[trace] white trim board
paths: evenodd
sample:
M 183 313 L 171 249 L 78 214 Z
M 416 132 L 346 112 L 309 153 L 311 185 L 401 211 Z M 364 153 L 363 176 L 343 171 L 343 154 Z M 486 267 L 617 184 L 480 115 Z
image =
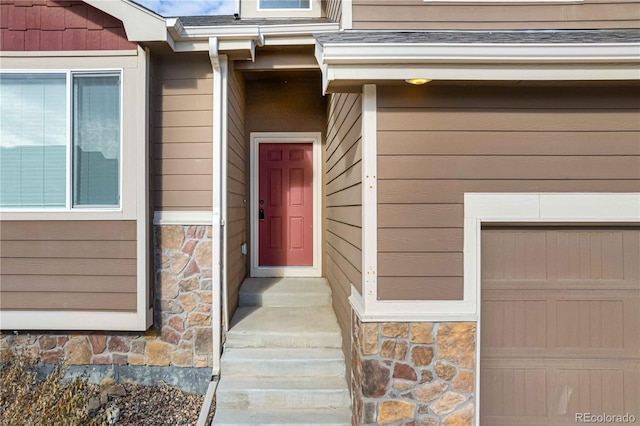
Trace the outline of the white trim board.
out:
M 10 311 L 2 310 L 0 314 L 0 327 L 4 330 L 73 330 L 88 331 L 97 330 L 122 331 L 145 331 L 148 327 L 142 323 L 139 313 L 133 312 L 91 311 Z M 142 316 L 152 317 L 153 309 L 147 309 Z M 140 324 L 133 328 L 134 324 Z
M 480 266 L 481 228 L 483 224 L 573 224 L 577 226 L 588 224 L 640 224 L 640 193 L 466 193 L 464 201 L 464 291 L 463 301 L 382 301 L 367 297 L 366 292 L 364 298 L 352 287 L 351 304 L 363 322 L 395 321 L 479 321 L 480 311 Z M 363 228 L 363 234 L 372 234 L 377 228 Z
M 361 178 L 362 184 L 362 274 L 363 306 L 367 308 L 373 307 L 377 301 L 377 187 L 377 94 L 375 85 L 368 84 L 363 86 L 362 105 L 362 174 Z
M 212 215 L 212 211 L 209 210 L 205 211 L 155 211 L 153 224 L 159 226 L 170 225 L 202 225 L 211 226 L 213 220 Z
M 250 198 L 249 209 L 251 243 L 250 259 L 250 277 L 322 277 L 322 227 L 321 220 L 322 198 L 322 141 L 320 132 L 253 132 L 250 136 Z M 258 253 L 259 247 L 258 232 L 259 162 L 259 143 L 312 143 L 313 149 L 313 245 L 313 267 L 258 267 Z
M 353 25 L 353 0 L 342 0 L 341 5 L 342 9 L 341 10 L 341 29 L 345 30 L 352 29 Z

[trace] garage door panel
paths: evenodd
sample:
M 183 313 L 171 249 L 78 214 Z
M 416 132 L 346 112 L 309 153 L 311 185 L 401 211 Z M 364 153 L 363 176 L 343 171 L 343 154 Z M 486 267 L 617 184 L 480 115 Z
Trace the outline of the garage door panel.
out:
M 518 228 L 484 229 L 482 235 L 482 282 L 480 384 L 481 425 L 551 425 L 576 424 L 575 412 L 640 415 L 640 228 Z
M 480 387 L 482 424 L 496 425 L 509 424 L 513 425 L 534 424 L 575 424 L 575 413 L 637 413 L 637 393 L 640 374 L 635 361 L 628 360 L 624 361 L 592 360 L 582 362 L 569 359 L 563 360 L 547 360 L 531 357 L 516 361 L 508 358 L 499 358 L 482 362 Z
M 483 255 L 482 264 L 483 280 L 584 280 L 589 282 L 607 280 L 638 281 L 640 267 L 637 256 L 640 239 L 639 232 L 631 229 L 619 229 L 595 230 L 589 227 L 583 230 L 569 229 L 525 228 L 520 230 L 506 229 L 492 229 L 483 231 L 482 244 L 482 253 L 493 253 L 489 258 Z
M 481 395 L 491 399 L 491 403 L 482 416 L 497 417 L 527 417 L 531 418 L 547 416 L 546 397 L 547 391 L 546 368 L 486 368 L 482 370 L 483 380 L 481 384 Z
M 585 370 L 574 368 L 565 368 L 556 370 L 556 385 L 554 390 L 556 404 L 555 417 L 575 419 L 575 413 L 597 412 L 604 413 L 624 413 L 624 402 L 622 398 L 624 391 L 624 371 L 620 369 L 595 369 Z
M 483 234 L 482 243 L 482 252 L 488 251 L 497 254 L 483 261 L 482 267 L 483 273 L 483 278 L 499 280 L 533 280 L 538 279 L 543 280 L 547 278 L 546 267 L 547 263 L 546 254 L 546 232 L 495 232 Z
M 488 348 L 497 347 L 506 348 L 510 347 L 547 348 L 546 334 L 547 322 L 547 302 L 543 300 L 491 300 L 483 304 L 483 325 L 491 328 L 493 332 L 482 336 L 488 340 L 480 342 Z

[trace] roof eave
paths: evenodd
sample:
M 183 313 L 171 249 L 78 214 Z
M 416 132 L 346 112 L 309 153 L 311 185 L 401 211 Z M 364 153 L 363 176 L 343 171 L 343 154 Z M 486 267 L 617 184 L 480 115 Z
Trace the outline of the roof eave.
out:
M 325 91 L 331 91 L 335 88 L 354 87 L 373 81 L 400 80 L 423 77 L 433 80 L 634 80 L 640 80 L 640 43 L 561 44 L 517 43 L 501 44 L 455 43 L 325 43 L 316 42 L 316 58 L 322 70 Z
M 123 23 L 128 39 L 133 42 L 167 41 L 167 35 L 164 18 L 145 8 L 129 0 L 121 0 L 117 1 L 109 0 L 84 0 L 84 2 L 118 19 Z
M 175 50 L 208 50 L 206 40 L 214 36 L 223 44 L 227 41 L 232 41 L 236 44 L 241 41 L 251 42 L 257 46 L 270 45 L 299 45 L 303 44 L 312 45 L 316 42 L 312 34 L 336 31 L 340 28 L 338 23 L 289 24 L 263 25 L 256 24 L 242 25 L 184 26 L 179 18 L 167 18 L 166 23 L 167 30 L 175 44 Z M 225 46 L 221 45 L 222 50 Z

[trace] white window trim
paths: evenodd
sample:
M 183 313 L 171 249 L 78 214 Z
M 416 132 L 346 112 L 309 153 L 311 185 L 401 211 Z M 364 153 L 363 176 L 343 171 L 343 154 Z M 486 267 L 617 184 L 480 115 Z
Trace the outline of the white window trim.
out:
M 27 69 L 17 70 L 2 70 L 0 74 L 65 74 L 66 118 L 65 130 L 66 134 L 65 145 L 66 149 L 65 196 L 65 206 L 44 208 L 30 207 L 6 208 L 0 207 L 0 213 L 50 213 L 79 211 L 86 212 L 118 212 L 122 210 L 123 171 L 122 162 L 124 150 L 123 145 L 123 111 L 124 107 L 123 98 L 124 94 L 123 89 L 123 68 L 118 68 L 104 69 L 71 69 L 31 70 Z M 73 84 L 75 75 L 89 75 L 91 74 L 117 75 L 119 79 L 120 114 L 119 118 L 120 128 L 118 178 L 118 205 L 92 206 L 73 206 L 73 122 L 72 118 L 73 112 Z
M 249 208 L 251 244 L 251 265 L 250 272 L 252 277 L 322 277 L 322 227 L 321 220 L 322 198 L 322 160 L 321 133 L 317 132 L 255 132 L 250 134 L 250 202 Z M 259 158 L 259 143 L 312 143 L 313 159 L 313 266 L 307 267 L 259 267 L 258 262 L 259 243 L 258 238 Z
M 134 56 L 128 50 L 119 57 L 108 57 L 114 53 L 108 51 L 105 57 L 91 57 L 90 62 L 96 61 L 94 70 L 113 68 L 115 63 L 123 67 L 121 88 L 123 92 L 123 129 L 121 147 L 126 146 L 124 152 L 127 158 L 121 157 L 121 172 L 126 178 L 121 178 L 121 188 L 128 188 L 126 193 L 121 192 L 121 209 L 117 212 L 95 212 L 84 210 L 60 212 L 16 213 L 0 213 L 0 220 L 136 220 L 136 252 L 136 312 L 74 311 L 0 311 L 0 326 L 6 330 L 103 330 L 107 327 L 114 331 L 145 331 L 153 322 L 153 308 L 149 306 L 150 278 L 148 272 L 148 255 L 152 249 L 148 227 L 149 208 L 148 204 L 149 182 L 148 176 L 149 122 L 149 50 L 139 46 Z M 27 69 L 31 72 L 41 69 L 85 69 L 88 59 L 71 55 L 45 59 L 36 57 L 3 57 L 3 69 Z M 124 114 L 127 103 L 131 110 Z M 125 74 L 129 76 L 125 84 Z
M 299 8 L 270 9 L 260 8 L 260 0 L 241 0 L 240 9 L 240 17 L 244 19 L 247 18 L 267 18 L 271 17 L 280 18 L 307 18 L 320 17 L 322 9 L 321 0 L 310 0 L 310 8 Z
M 139 94 L 140 86 L 146 86 L 146 76 L 141 76 L 141 70 L 146 69 L 146 53 L 141 47 L 136 51 L 105 51 L 101 54 L 96 51 L 91 51 L 88 57 L 77 56 L 77 52 L 59 52 L 46 58 L 35 55 L 14 55 L 7 52 L 2 53 L 2 72 L 38 73 L 97 72 L 119 72 L 121 79 L 121 111 L 120 202 L 119 206 L 99 208 L 100 207 L 52 208 L 34 209 L 30 208 L 0 209 L 0 220 L 137 220 L 136 199 L 136 186 L 143 181 L 137 182 L 137 174 L 139 167 L 137 160 L 136 143 L 130 143 L 138 139 L 140 111 L 146 111 L 145 99 Z M 66 171 L 68 180 L 70 171 Z M 72 167 L 68 161 L 67 168 Z M 67 182 L 67 189 L 71 185 Z

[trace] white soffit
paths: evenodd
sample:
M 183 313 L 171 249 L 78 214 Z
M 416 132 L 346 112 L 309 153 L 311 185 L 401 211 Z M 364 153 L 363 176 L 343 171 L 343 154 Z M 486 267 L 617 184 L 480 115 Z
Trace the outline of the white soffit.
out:
M 544 44 L 538 43 L 390 43 L 323 43 L 316 42 L 316 58 L 323 71 L 326 89 L 334 82 L 347 81 L 352 83 L 385 80 L 403 80 L 419 77 L 443 80 L 640 80 L 640 43 L 603 43 L 599 44 L 553 43 Z

